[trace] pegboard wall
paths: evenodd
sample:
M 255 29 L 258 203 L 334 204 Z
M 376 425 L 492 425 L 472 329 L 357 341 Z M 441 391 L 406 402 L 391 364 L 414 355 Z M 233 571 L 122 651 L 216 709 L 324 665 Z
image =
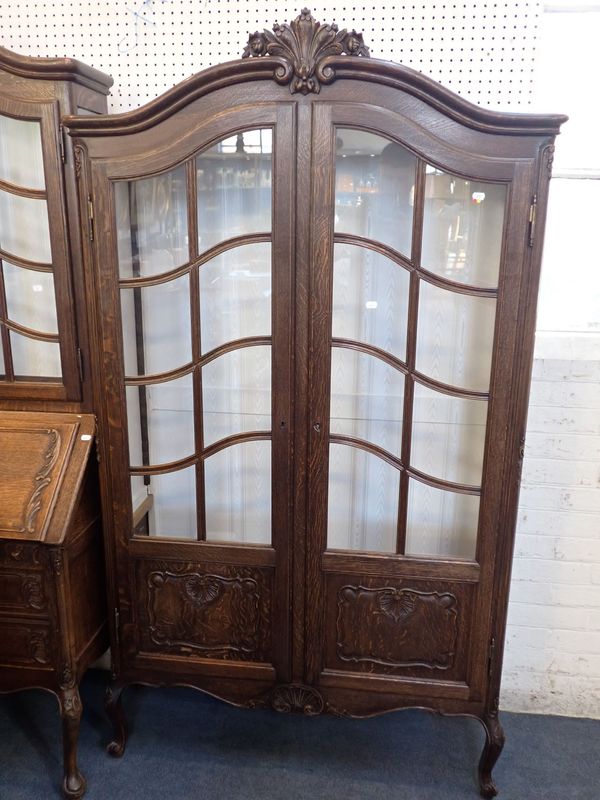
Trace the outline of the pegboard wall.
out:
M 238 2 L 232 0 L 85 0 L 58 2 L 47 0 L 2 0 L 0 11 L 1 45 L 25 55 L 74 57 L 114 76 L 115 82 L 109 104 L 110 111 L 125 111 L 147 102 L 190 75 L 210 65 L 240 57 L 249 33 L 295 18 L 305 0 L 293 4 L 261 0 Z M 361 6 L 338 2 L 321 2 L 311 7 L 316 20 L 362 31 L 373 57 L 400 62 L 426 73 L 473 102 L 495 109 L 526 109 L 531 100 L 536 39 L 541 13 L 541 0 L 471 0 L 403 2 L 382 1 Z

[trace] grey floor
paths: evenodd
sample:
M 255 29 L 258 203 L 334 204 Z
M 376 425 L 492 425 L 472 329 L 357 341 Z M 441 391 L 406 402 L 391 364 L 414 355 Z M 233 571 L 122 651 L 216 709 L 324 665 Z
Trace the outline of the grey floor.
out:
M 81 729 L 79 763 L 88 780 L 88 800 L 177 800 L 235 798 L 250 800 L 464 800 L 477 799 L 476 769 L 484 734 L 476 720 L 439 717 L 413 710 L 362 721 L 319 718 L 290 717 L 269 711 L 236 710 L 190 689 L 154 689 L 134 687 L 125 692 L 124 701 L 131 728 L 126 754 L 118 761 L 103 752 L 110 731 L 102 707 L 106 673 L 91 670 L 81 687 L 85 710 Z M 600 796 L 600 721 L 507 713 L 501 715 L 508 742 L 494 773 L 503 800 L 598 800 Z M 33 691 L 0 697 L 0 800 L 47 800 L 60 796 L 61 748 L 56 700 L 43 692 Z

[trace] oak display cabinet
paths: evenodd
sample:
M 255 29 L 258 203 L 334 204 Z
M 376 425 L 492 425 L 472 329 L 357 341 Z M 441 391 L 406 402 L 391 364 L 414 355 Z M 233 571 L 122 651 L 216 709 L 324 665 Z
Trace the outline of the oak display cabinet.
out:
M 60 122 L 63 113 L 106 113 L 106 97 L 113 79 L 74 60 L 24 57 L 0 47 L 0 693 L 40 687 L 56 694 L 63 723 L 64 767 L 63 789 L 66 797 L 81 797 L 86 783 L 77 766 L 76 751 L 81 707 L 78 686 L 85 669 L 108 647 L 104 569 L 96 457 L 93 449 L 96 427 L 93 416 L 87 302 L 81 255 L 80 226 L 73 147 Z
M 95 234 L 86 244 L 87 271 L 95 276 L 97 379 L 102 483 L 107 501 L 106 542 L 114 679 L 107 706 L 116 728 L 110 751 L 119 756 L 126 745 L 121 693 L 129 683 L 190 685 L 239 706 L 361 717 L 409 707 L 477 717 L 487 734 L 478 773 L 484 798 L 496 793 L 490 774 L 504 742 L 498 704 L 508 591 L 525 428 L 542 236 L 554 138 L 566 117 L 496 113 L 474 106 L 409 68 L 371 59 L 361 35 L 316 22 L 306 9 L 293 23 L 251 35 L 242 60 L 209 68 L 139 109 L 120 115 L 65 119 L 82 162 L 80 193 L 82 214 L 90 198 Z

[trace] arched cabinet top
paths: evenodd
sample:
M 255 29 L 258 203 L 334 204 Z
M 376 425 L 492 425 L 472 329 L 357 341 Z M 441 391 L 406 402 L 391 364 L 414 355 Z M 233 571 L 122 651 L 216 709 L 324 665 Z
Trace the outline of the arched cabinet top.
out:
M 273 81 L 288 88 L 291 96 L 327 100 L 326 87 L 339 80 L 356 81 L 393 88 L 417 98 L 444 115 L 469 128 L 485 133 L 527 136 L 555 136 L 568 117 L 558 114 L 532 114 L 497 112 L 480 107 L 462 98 L 421 73 L 400 64 L 371 58 L 362 36 L 354 31 L 338 30 L 337 26 L 316 22 L 307 8 L 292 23 L 274 26 L 273 31 L 251 33 L 241 59 L 214 66 L 192 76 L 143 106 L 125 113 L 92 117 L 66 117 L 65 122 L 72 136 L 90 137 L 124 135 L 140 132 L 154 126 L 196 100 L 225 87 L 248 82 Z
M 113 83 L 112 77 L 74 59 L 68 58 L 50 58 L 26 56 L 12 52 L 4 47 L 0 47 L 0 70 L 25 78 L 42 80 L 71 81 L 98 92 L 107 95 Z

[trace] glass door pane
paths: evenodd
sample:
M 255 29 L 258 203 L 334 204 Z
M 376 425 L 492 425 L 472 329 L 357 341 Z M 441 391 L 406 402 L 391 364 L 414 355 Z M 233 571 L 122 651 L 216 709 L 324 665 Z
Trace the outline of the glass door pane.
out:
M 253 130 L 221 141 L 188 161 L 158 175 L 131 181 L 118 181 L 114 184 L 120 283 L 123 358 L 133 510 L 151 507 L 140 535 L 195 538 L 234 543 L 268 544 L 271 540 L 272 321 L 271 218 L 272 129 Z M 212 256 L 204 252 L 216 246 L 221 249 Z M 167 494 L 171 490 L 178 499 L 176 504 Z

